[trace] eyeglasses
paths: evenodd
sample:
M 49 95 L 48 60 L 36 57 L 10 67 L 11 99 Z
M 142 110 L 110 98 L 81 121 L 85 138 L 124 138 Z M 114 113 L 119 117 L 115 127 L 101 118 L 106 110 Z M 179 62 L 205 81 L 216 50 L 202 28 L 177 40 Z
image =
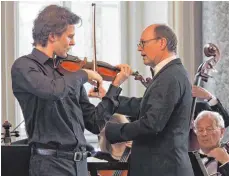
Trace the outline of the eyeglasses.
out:
M 212 133 L 218 129 L 220 128 L 207 128 L 205 129 L 195 129 L 196 134 L 199 135 L 205 134 L 204 133 L 206 130 L 206 134 L 214 134 Z
M 147 43 L 151 41 L 160 39 L 160 37 L 158 37 L 151 39 L 147 40 L 143 40 L 138 43 L 140 44 L 137 44 L 137 46 L 142 48 L 143 50 L 145 43 Z

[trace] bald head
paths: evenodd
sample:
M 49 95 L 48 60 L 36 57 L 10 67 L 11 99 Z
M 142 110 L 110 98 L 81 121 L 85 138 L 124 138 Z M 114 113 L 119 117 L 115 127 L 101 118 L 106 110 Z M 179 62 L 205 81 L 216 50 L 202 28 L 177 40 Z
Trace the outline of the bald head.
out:
M 148 38 L 152 37 L 165 38 L 167 42 L 167 48 L 169 52 L 173 52 L 176 53 L 177 51 L 177 38 L 175 34 L 172 29 L 167 26 L 168 25 L 160 24 L 152 24 L 145 29 L 142 34 L 142 38 Z
M 158 24 L 153 24 L 149 26 L 144 29 L 143 33 L 146 32 L 152 33 L 152 30 L 154 32 L 155 27 L 158 27 L 160 25 Z

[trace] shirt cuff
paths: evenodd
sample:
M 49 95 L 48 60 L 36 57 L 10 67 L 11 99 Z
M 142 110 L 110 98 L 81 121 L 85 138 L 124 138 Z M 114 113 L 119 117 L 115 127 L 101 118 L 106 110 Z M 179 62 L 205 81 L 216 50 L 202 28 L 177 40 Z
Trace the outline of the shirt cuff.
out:
M 223 167 L 224 165 L 229 164 L 229 161 L 220 166 L 218 167 Z
M 107 97 L 112 96 L 119 96 L 120 92 L 121 94 L 122 89 L 119 87 L 113 86 L 115 85 L 110 84 L 110 86 L 106 94 L 106 96 L 109 96 Z
M 210 101 L 208 101 L 209 106 L 210 105 L 211 106 L 215 106 L 218 102 L 217 98 L 214 96 L 213 95 Z

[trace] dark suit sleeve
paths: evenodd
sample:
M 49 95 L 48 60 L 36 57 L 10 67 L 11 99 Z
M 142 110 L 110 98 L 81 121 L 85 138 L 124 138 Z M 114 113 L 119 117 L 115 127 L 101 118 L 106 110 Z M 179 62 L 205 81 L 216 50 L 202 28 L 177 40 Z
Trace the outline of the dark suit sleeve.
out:
M 80 104 L 82 109 L 85 126 L 87 130 L 97 135 L 100 131 L 105 125 L 105 124 L 115 112 L 119 104 L 118 99 L 118 97 L 122 89 L 120 87 L 116 87 L 111 84 L 106 94 L 103 98 L 101 102 L 95 107 L 94 105 L 90 103 L 87 93 L 83 86 L 82 85 L 80 99 Z
M 180 84 L 178 82 L 174 77 L 171 76 L 165 80 L 161 79 L 152 86 L 149 91 L 152 91 L 148 95 L 148 97 L 145 97 L 146 101 L 144 109 L 144 116 L 140 117 L 140 119 L 133 122 L 124 124 L 110 123 L 109 122 L 106 124 L 105 133 L 108 140 L 112 143 L 134 140 L 145 135 L 154 134 L 160 133 L 164 128 L 168 121 L 175 107 L 178 102 L 181 92 Z
M 229 176 L 229 162 L 223 165 L 224 166 L 219 167 L 219 171 L 222 175 L 223 176 Z
M 140 105 L 142 98 L 136 98 L 134 97 L 130 98 L 122 96 L 119 96 L 119 106 L 116 112 L 121 114 L 130 116 L 135 117 L 137 117 L 139 115 Z
M 225 122 L 225 127 L 228 127 L 229 125 L 229 117 L 228 113 L 224 108 L 220 101 L 218 100 L 220 99 L 217 99 L 218 103 L 216 105 L 212 106 L 211 107 L 212 110 L 217 112 L 221 114 L 222 115 Z

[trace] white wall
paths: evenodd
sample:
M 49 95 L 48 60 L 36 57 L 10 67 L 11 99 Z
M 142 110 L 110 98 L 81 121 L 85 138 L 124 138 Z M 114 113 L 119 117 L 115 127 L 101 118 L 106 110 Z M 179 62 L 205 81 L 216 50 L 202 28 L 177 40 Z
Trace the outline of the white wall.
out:
M 144 28 L 151 24 L 156 23 L 163 23 L 168 24 L 168 2 L 166 1 L 146 1 L 148 2 L 143 2 L 143 19 L 144 21 L 143 26 Z

